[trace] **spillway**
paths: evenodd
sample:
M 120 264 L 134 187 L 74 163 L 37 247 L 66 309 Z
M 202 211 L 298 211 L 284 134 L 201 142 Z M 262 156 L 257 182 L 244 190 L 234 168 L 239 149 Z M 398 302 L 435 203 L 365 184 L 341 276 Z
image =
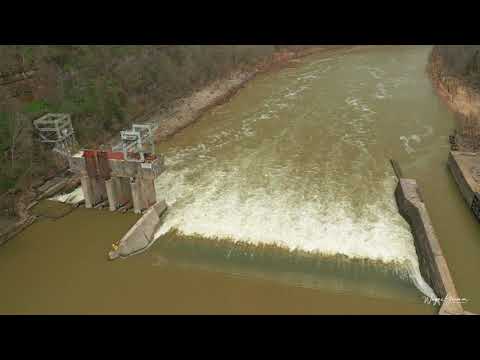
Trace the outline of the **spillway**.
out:
M 412 237 L 408 226 L 398 213 L 393 196 L 396 180 L 388 162 L 389 158 L 399 154 L 411 154 L 434 136 L 431 118 L 425 117 L 419 101 L 428 88 L 424 73 L 428 48 L 393 47 L 384 49 L 367 49 L 360 52 L 345 52 L 327 57 L 320 56 L 299 66 L 257 78 L 228 103 L 214 109 L 195 124 L 159 146 L 166 156 L 167 171 L 157 179 L 156 188 L 159 198 L 166 199 L 169 209 L 162 226 L 156 234 L 157 239 L 174 230 L 180 236 L 195 236 L 206 239 L 228 239 L 233 242 L 244 242 L 254 245 L 273 244 L 291 251 L 303 251 L 325 257 L 343 255 L 349 259 L 363 259 L 392 270 L 401 279 L 409 278 L 425 296 L 433 296 L 432 291 L 421 277 Z

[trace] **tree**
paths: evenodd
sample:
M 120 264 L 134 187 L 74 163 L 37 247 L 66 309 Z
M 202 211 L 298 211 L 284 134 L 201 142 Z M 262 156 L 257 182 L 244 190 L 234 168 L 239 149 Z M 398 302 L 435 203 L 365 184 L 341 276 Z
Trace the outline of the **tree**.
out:
M 8 138 L 8 148 L 11 174 L 13 174 L 15 170 L 16 152 L 19 144 L 19 140 L 21 136 L 28 124 L 28 119 L 23 113 L 19 112 L 11 112 L 7 113 L 4 113 L 5 119 L 3 130 L 7 132 L 4 136 L 5 140 Z

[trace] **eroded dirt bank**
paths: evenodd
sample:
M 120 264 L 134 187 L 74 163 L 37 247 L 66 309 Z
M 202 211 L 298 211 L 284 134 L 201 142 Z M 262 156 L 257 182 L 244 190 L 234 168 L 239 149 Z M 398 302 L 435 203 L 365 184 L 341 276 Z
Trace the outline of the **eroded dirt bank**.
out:
M 473 128 L 480 131 L 480 91 L 471 86 L 466 80 L 458 76 L 452 75 L 447 69 L 445 60 L 434 46 L 430 55 L 427 71 L 431 78 L 434 87 L 441 98 L 457 116 L 459 128 Z

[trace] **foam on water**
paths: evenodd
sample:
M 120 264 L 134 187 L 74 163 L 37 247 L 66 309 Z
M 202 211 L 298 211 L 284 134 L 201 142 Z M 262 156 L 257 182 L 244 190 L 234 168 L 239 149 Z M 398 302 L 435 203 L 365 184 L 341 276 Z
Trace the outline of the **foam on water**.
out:
M 245 194 L 242 184 L 229 183 L 228 189 L 223 181 L 227 181 L 225 172 L 213 171 L 204 179 L 203 185 L 191 186 L 184 176 L 177 174 L 166 174 L 157 184 L 160 196 L 166 195 L 167 202 L 172 208 L 157 235 L 161 235 L 174 228 L 187 235 L 199 235 L 212 238 L 217 237 L 246 241 L 252 243 L 267 242 L 294 249 L 316 252 L 326 255 L 345 254 L 353 257 L 368 258 L 375 260 L 403 262 L 411 258 L 413 250 L 405 239 L 409 239 L 410 235 L 408 228 L 399 224 L 393 213 L 394 209 L 387 213 L 380 207 L 371 208 L 367 218 L 353 218 L 346 199 L 339 199 L 334 203 L 325 201 L 329 195 L 310 200 L 299 198 L 295 190 L 285 191 L 270 191 L 256 189 Z M 186 203 L 184 198 L 194 195 Z M 170 189 L 163 194 L 161 190 L 166 188 Z
M 48 200 L 53 200 L 65 203 L 71 204 L 75 204 L 85 199 L 81 187 L 79 187 L 69 193 L 58 194 Z

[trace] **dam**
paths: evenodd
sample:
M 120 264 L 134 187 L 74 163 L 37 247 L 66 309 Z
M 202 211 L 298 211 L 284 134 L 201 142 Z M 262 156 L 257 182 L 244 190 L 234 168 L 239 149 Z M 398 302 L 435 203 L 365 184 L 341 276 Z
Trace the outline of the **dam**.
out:
M 156 150 L 165 156 L 165 169 L 154 181 L 156 201 L 164 199 L 168 208 L 149 251 L 120 262 L 105 262 L 104 251 L 114 239 L 121 238 L 138 219 L 138 215 L 107 212 L 92 216 L 92 209 L 80 209 L 56 223 L 39 223 L 28 229 L 18 243 L 12 241 L 1 255 L 1 270 L 15 266 L 16 248 L 34 246 L 53 226 L 63 238 L 46 239 L 41 250 L 46 257 L 55 245 L 62 250 L 62 262 L 70 261 L 69 276 L 76 279 L 76 289 L 59 287 L 58 276 L 51 276 L 44 291 L 35 286 L 42 274 L 21 279 L 23 290 L 11 292 L 0 310 L 28 311 L 20 299 L 30 286 L 41 295 L 37 308 L 49 309 L 52 288 L 64 295 L 70 291 L 64 310 L 108 312 L 108 307 L 82 295 L 94 291 L 120 312 L 131 312 L 141 297 L 145 311 L 160 312 L 224 312 L 229 313 L 254 312 L 256 301 L 259 309 L 283 312 L 304 305 L 305 312 L 322 313 L 322 309 L 337 309 L 347 297 L 357 313 L 374 313 L 390 306 L 393 312 L 432 313 L 437 311 L 424 303 L 424 297 L 433 295 L 421 272 L 413 238 L 408 224 L 399 213 L 393 196 L 397 181 L 388 160 L 398 159 L 405 174 L 418 181 L 459 294 L 469 299 L 465 309 L 478 313 L 480 294 L 474 284 L 478 268 L 478 229 L 445 166 L 445 155 L 448 151 L 448 136 L 453 126 L 453 117 L 435 95 L 425 71 L 429 47 L 415 46 L 380 46 L 310 56 L 294 67 L 258 76 L 227 103 L 209 110 L 199 121 L 158 145 Z M 93 216 L 102 217 L 107 225 L 98 237 L 83 227 L 74 246 L 81 242 L 86 248 L 79 250 L 83 260 L 71 261 L 69 240 L 62 228 L 94 224 Z M 92 269 L 81 270 L 87 259 Z M 237 297 L 249 298 L 243 306 Z M 46 273 L 55 274 L 54 265 Z M 229 274 L 230 281 L 218 274 Z M 309 305 L 312 298 L 318 305 Z

